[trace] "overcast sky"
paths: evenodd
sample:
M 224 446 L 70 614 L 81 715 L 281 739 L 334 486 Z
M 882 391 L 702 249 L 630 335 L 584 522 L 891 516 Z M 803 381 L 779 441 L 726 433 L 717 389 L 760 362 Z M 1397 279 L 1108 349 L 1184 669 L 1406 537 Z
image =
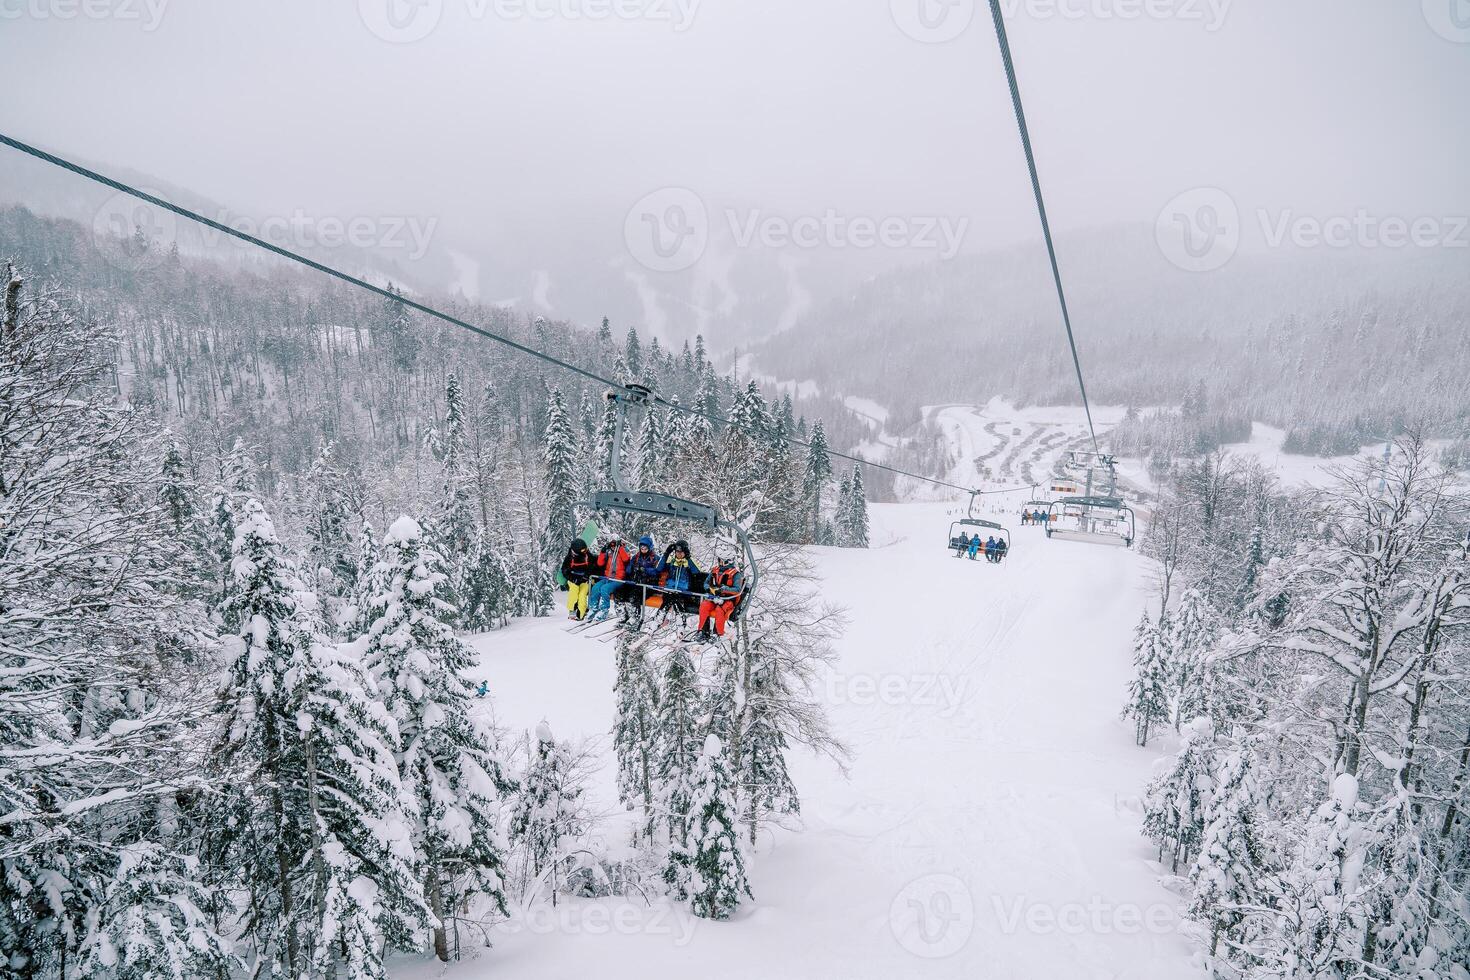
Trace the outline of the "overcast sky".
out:
M 667 185 L 692 189 L 711 205 L 787 214 L 942 215 L 971 218 L 965 248 L 981 248 L 1035 236 L 1035 220 L 988 11 L 968 0 L 582 0 L 372 0 L 308 3 L 290 0 L 90 0 L 92 15 L 78 12 L 78 0 L 0 0 L 0 62 L 10 86 L 0 111 L 4 131 L 68 154 L 151 173 L 249 213 L 419 214 L 437 216 L 450 240 L 472 242 L 486 230 L 556 225 L 552 235 L 599 237 L 642 196 Z M 1401 216 L 1470 214 L 1470 2 L 1449 0 L 1005 0 L 1012 39 L 1054 222 L 1061 230 L 1111 222 L 1152 222 L 1175 194 L 1202 185 L 1225 188 L 1243 209 L 1284 208 L 1327 216 L 1361 210 Z

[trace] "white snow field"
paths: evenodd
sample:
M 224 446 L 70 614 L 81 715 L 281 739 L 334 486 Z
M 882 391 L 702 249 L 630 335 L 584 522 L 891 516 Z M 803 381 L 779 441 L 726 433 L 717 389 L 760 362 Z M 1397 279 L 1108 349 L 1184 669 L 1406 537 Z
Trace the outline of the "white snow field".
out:
M 955 504 L 874 505 L 873 551 L 815 549 L 828 596 L 850 610 L 836 668 L 822 691 L 836 731 L 853 750 L 850 777 L 828 762 L 794 749 L 792 766 L 805 809 L 801 819 L 763 836 L 751 861 L 754 898 L 729 923 L 699 921 L 654 899 L 563 900 L 558 910 L 536 909 L 493 933 L 493 950 L 465 934 L 466 958 L 457 963 L 402 962 L 394 974 L 401 980 L 490 978 L 895 978 L 1176 980 L 1197 976 L 1190 944 L 1178 931 L 1180 899 L 1158 883 L 1162 875 L 1140 834 L 1136 801 L 1158 751 L 1137 749 L 1119 715 L 1130 673 L 1130 636 L 1145 601 L 1146 562 L 1131 550 L 1046 540 L 1038 529 L 1014 527 L 1013 553 L 1003 566 L 952 558 L 944 546 Z M 545 719 L 559 738 L 596 738 L 605 763 L 594 789 L 607 818 L 599 831 L 615 853 L 626 837 L 625 815 L 615 800 L 610 745 L 614 646 L 562 632 L 564 620 L 523 621 L 475 640 L 500 723 L 517 733 Z

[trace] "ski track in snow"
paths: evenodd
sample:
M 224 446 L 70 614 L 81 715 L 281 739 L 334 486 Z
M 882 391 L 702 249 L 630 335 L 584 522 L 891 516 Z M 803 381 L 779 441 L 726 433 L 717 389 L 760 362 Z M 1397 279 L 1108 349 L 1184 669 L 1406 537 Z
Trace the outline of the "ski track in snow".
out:
M 790 761 L 805 809 L 801 820 L 764 832 L 751 867 L 755 897 L 732 922 L 710 924 L 654 903 L 568 900 L 536 926 L 495 935 L 495 945 L 446 968 L 420 961 L 397 965 L 398 979 L 495 977 L 908 978 L 1180 980 L 1201 975 L 1192 963 L 1193 946 L 1177 932 L 1181 900 L 1161 886 L 1135 807 L 1119 804 L 1140 794 L 1157 752 L 1136 748 L 1119 715 L 1131 671 L 1130 634 L 1147 597 L 1147 565 L 1132 551 L 1045 539 L 1040 529 L 1016 527 L 1011 498 L 989 498 L 989 512 L 1006 514 L 1015 545 L 1003 566 L 954 558 L 944 547 L 949 523 L 965 513 L 962 503 L 873 505 L 874 551 L 815 550 L 827 597 L 847 607 L 849 622 L 834 673 L 820 693 L 853 757 L 847 780 L 832 763 L 794 748 Z M 559 738 L 596 738 L 605 763 L 592 790 L 609 817 L 599 831 L 615 847 L 626 838 L 627 818 L 616 802 L 611 757 L 613 646 L 562 632 L 565 620 L 523 621 L 475 640 L 500 723 L 516 734 L 546 719 Z M 1081 431 L 1071 419 L 995 422 L 991 408 L 940 408 L 938 418 L 968 469 L 977 450 L 1022 456 L 1010 429 L 1019 428 L 1038 476 Z

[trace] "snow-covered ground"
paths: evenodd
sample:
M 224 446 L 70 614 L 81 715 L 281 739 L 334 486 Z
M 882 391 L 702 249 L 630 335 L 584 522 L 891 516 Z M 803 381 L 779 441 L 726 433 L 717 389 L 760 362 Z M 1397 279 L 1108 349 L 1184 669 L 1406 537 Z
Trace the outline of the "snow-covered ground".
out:
M 706 978 L 1120 978 L 1174 980 L 1195 976 L 1188 943 L 1178 932 L 1178 897 L 1163 888 L 1139 830 L 1136 800 L 1156 752 L 1137 749 L 1118 714 L 1130 673 L 1129 637 L 1145 600 L 1146 563 L 1133 551 L 1046 540 L 1038 529 L 1016 528 L 1012 555 L 1003 567 L 955 559 L 943 548 L 955 504 L 874 505 L 873 551 L 817 550 L 827 595 L 848 608 L 850 624 L 821 695 L 853 755 L 849 777 L 827 762 L 796 751 L 792 764 L 805 809 L 800 822 L 763 836 L 753 860 L 754 899 L 732 922 L 712 923 L 637 900 L 565 901 L 557 911 L 542 909 L 495 935 L 495 945 L 447 968 L 424 962 L 400 964 L 398 980 L 438 977 L 615 978 L 687 976 Z M 609 816 L 601 832 L 615 850 L 625 831 L 616 803 L 607 733 L 612 723 L 613 647 L 562 632 L 563 620 L 524 621 L 475 641 L 501 724 L 519 732 L 545 718 L 560 738 L 595 738 L 606 763 L 593 790 Z

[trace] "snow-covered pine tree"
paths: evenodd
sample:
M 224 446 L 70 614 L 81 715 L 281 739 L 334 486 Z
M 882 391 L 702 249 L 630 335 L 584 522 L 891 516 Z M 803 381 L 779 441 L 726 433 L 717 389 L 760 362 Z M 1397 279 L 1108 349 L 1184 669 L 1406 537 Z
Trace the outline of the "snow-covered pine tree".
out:
M 175 533 L 182 537 L 187 531 L 191 530 L 197 509 L 197 488 L 190 477 L 183 453 L 177 441 L 170 439 L 165 449 L 162 470 L 162 484 L 160 495 Z
M 851 479 L 848 507 L 844 513 L 845 521 L 845 534 L 848 548 L 869 548 L 870 526 L 867 505 L 867 493 L 861 464 L 854 464 Z
M 527 743 L 528 765 L 510 806 L 509 821 L 511 840 L 522 856 L 521 888 L 537 890 L 542 882 L 547 885 L 554 901 L 560 885 L 559 867 L 566 854 L 566 842 L 585 833 L 588 820 L 582 801 L 585 787 L 570 752 L 556 743 L 548 724 L 543 719 Z
M 645 835 L 652 837 L 655 797 L 656 724 L 659 712 L 658 681 L 643 651 L 635 646 L 630 635 L 622 635 L 617 642 L 617 672 L 615 684 L 615 713 L 613 744 L 617 765 L 617 785 L 620 799 L 629 809 L 641 805 L 645 816 Z
M 503 912 L 506 907 L 501 875 L 505 849 L 498 830 L 500 801 L 506 785 L 495 751 L 499 739 L 470 713 L 475 687 L 465 675 L 472 663 L 471 652 L 443 619 L 451 610 L 436 594 L 443 583 L 442 559 L 425 541 L 419 524 L 405 515 L 393 523 L 385 537 L 379 563 L 385 591 L 374 604 L 384 611 L 368 632 L 365 659 L 379 684 L 382 701 L 399 730 L 395 754 L 405 790 L 421 813 L 411 836 L 425 880 L 424 894 L 439 923 L 432 934 L 435 954 L 446 962 L 449 955 L 447 923 L 453 910 L 479 896 Z
M 642 346 L 636 328 L 630 328 L 627 334 L 622 358 L 630 380 L 638 378 L 643 374 L 643 365 Z
M 1199 853 L 1189 872 L 1194 890 L 1189 916 L 1209 928 L 1208 957 L 1229 959 L 1226 949 L 1242 949 L 1256 937 L 1249 925 L 1267 920 L 1276 900 L 1273 883 L 1279 870 L 1273 866 L 1271 848 L 1262 825 L 1262 809 L 1255 773 L 1255 757 L 1253 744 L 1247 739 L 1220 753 L 1212 790 L 1206 804 Z
M 471 632 L 482 632 L 502 627 L 515 613 L 515 576 L 512 558 L 490 538 L 489 534 L 482 529 L 477 534 L 467 562 L 468 569 L 460 598 L 461 605 L 458 618 L 462 628 Z
M 1172 658 L 1169 666 L 1173 669 L 1174 720 L 1176 731 L 1185 720 L 1204 715 L 1216 718 L 1215 681 L 1210 661 L 1216 641 L 1217 630 L 1205 598 L 1198 589 L 1188 588 L 1184 592 L 1177 610 L 1171 622 L 1168 647 Z
M 647 488 L 659 488 L 664 478 L 663 460 L 669 449 L 665 444 L 665 436 L 662 412 L 651 406 L 645 413 L 637 438 L 637 444 L 629 474 L 630 485 Z
M 1203 836 L 1205 816 L 1213 783 L 1216 743 L 1213 725 L 1208 718 L 1197 718 L 1184 725 L 1180 747 L 1174 755 L 1160 762 L 1157 774 L 1147 788 L 1144 803 L 1144 833 L 1158 845 L 1161 861 L 1167 854 L 1176 872 L 1181 861 L 1189 862 L 1198 851 Z
M 1145 610 L 1134 632 L 1133 652 L 1134 678 L 1130 685 L 1129 700 L 1122 717 L 1135 719 L 1135 737 L 1139 746 L 1146 746 L 1151 732 L 1155 726 L 1167 724 L 1170 718 L 1169 696 L 1172 674 L 1169 666 L 1162 658 L 1166 648 L 1159 641 L 1158 633 Z
M 852 485 L 850 475 L 844 475 L 840 481 L 833 524 L 833 543 L 838 547 L 844 548 L 849 547 L 848 540 L 847 516 L 851 506 Z
M 813 425 L 806 464 L 803 486 L 803 504 L 808 517 L 808 531 L 810 543 L 823 544 L 830 543 L 830 527 L 824 511 L 824 497 L 833 473 L 829 447 L 823 423 L 820 419 Z
M 1282 896 L 1275 928 L 1262 942 L 1260 976 L 1269 977 L 1347 978 L 1375 975 L 1365 960 L 1371 904 L 1377 876 L 1369 861 L 1369 853 L 1378 841 L 1359 797 L 1360 783 L 1354 776 L 1343 772 L 1334 779 L 1330 798 L 1319 806 L 1307 822 L 1299 852 L 1282 877 Z
M 720 738 L 710 733 L 697 762 L 692 782 L 690 838 L 685 850 L 688 856 L 689 881 L 688 890 L 693 911 L 699 917 L 720 920 L 728 918 L 751 893 L 746 873 L 745 860 L 736 826 L 738 815 L 734 795 L 734 782 L 725 761 Z
M 389 748 L 397 733 L 356 660 L 324 645 L 314 618 L 314 598 L 297 577 L 262 506 L 252 499 L 244 507 L 239 521 L 228 600 L 241 627 L 237 651 L 227 670 L 217 706 L 219 735 L 210 762 L 226 788 L 216 796 L 207 853 L 220 885 L 252 895 L 242 924 L 255 949 L 253 976 L 294 976 L 325 967 L 340 957 L 351 964 L 354 976 L 381 978 L 384 940 L 406 943 L 427 921 L 408 829 L 417 813 L 416 801 L 403 793 Z
M 567 542 L 574 531 L 574 505 L 581 497 L 579 478 L 581 470 L 581 454 L 575 428 L 569 415 L 562 392 L 558 387 L 552 391 L 548 404 L 546 433 L 543 445 L 543 458 L 546 468 L 548 515 L 543 555 L 546 567 L 551 568 L 559 564 Z
M 683 645 L 666 652 L 658 704 L 657 727 L 655 732 L 656 760 L 655 776 L 658 795 L 658 820 L 669 848 L 663 875 L 672 895 L 681 899 L 687 894 L 690 854 L 688 850 L 690 810 L 693 799 L 693 775 L 703 742 L 703 728 L 700 717 L 702 699 L 698 672 Z
M 198 720 L 209 702 L 205 671 L 212 640 L 201 603 L 186 599 L 206 586 L 185 554 L 165 501 L 164 454 L 154 423 L 116 398 L 113 356 L 119 339 L 108 324 L 79 321 L 59 288 L 27 292 L 22 275 L 10 268 L 2 280 L 6 309 L 0 333 L 0 529 L 0 778 L 0 973 L 27 979 L 79 974 L 80 948 L 110 917 L 124 915 L 132 896 L 119 878 L 121 854 L 135 846 L 167 853 L 148 874 L 158 892 L 181 897 L 177 909 L 155 904 L 161 941 L 184 956 L 180 971 L 207 976 L 226 968 L 212 921 L 189 936 L 184 902 L 206 902 L 199 876 L 185 858 L 192 844 L 168 816 L 173 799 L 210 793 L 216 786 L 199 769 L 195 747 Z M 115 961 L 116 975 L 136 977 L 157 961 Z
M 223 975 L 239 964 L 228 940 L 218 934 L 209 912 L 212 898 L 202 886 L 198 861 L 191 856 L 168 853 L 158 842 L 140 841 L 118 847 L 116 868 L 104 885 L 100 903 L 87 922 L 88 928 L 80 943 L 81 958 L 75 976 L 106 977 L 116 980 L 196 980 L 202 976 Z M 37 964 L 25 962 L 23 948 L 0 946 L 13 950 L 8 960 L 17 977 L 46 975 L 26 971 Z M 0 928 L 0 939 L 9 939 Z
M 305 529 L 309 542 L 307 556 L 313 571 L 310 584 L 329 600 L 350 595 L 355 586 L 359 571 L 358 558 L 351 535 L 352 505 L 346 476 L 337 465 L 333 443 L 326 443 L 306 475 L 307 513 L 305 517 Z

